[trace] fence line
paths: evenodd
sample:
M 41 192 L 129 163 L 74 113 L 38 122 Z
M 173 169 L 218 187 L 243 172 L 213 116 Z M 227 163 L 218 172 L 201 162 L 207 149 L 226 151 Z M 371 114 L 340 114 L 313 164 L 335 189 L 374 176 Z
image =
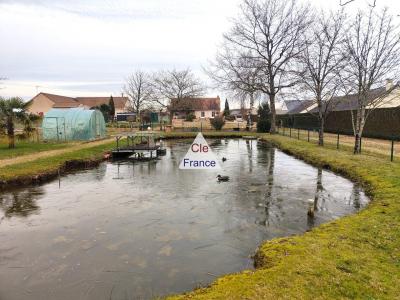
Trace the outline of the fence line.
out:
M 360 141 L 361 145 L 360 150 L 363 153 L 376 154 L 388 156 L 393 163 L 396 157 L 400 157 L 400 144 L 396 138 L 386 139 L 362 138 Z M 354 136 L 337 133 L 328 133 L 324 132 L 324 146 L 337 148 L 335 149 L 353 150 L 354 144 Z M 300 140 L 304 140 L 311 143 L 318 143 L 319 140 L 318 131 L 314 129 L 307 129 L 278 127 L 278 132 L 279 134 Z

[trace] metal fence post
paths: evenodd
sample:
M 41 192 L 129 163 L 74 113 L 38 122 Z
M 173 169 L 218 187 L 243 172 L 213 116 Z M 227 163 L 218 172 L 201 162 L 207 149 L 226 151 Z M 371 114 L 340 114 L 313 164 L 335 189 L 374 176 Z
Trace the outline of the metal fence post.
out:
M 308 129 L 307 137 L 307 141 L 310 142 L 310 130 Z
M 300 140 L 300 129 L 298 127 L 298 135 L 297 133 L 298 137 L 298 140 Z
M 340 145 L 340 135 L 338 132 L 337 137 L 337 149 L 339 149 Z
M 292 136 L 292 127 L 288 128 L 290 129 L 290 134 L 289 135 L 291 139 Z
M 391 162 L 395 161 L 394 160 L 394 139 L 392 139 L 391 144 Z

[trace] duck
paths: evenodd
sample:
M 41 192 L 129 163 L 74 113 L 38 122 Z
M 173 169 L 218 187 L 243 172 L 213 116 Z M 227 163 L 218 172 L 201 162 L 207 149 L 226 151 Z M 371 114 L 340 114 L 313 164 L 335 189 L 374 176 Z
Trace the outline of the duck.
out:
M 218 182 L 224 182 L 229 181 L 229 176 L 223 176 L 219 175 L 217 176 Z
M 227 161 L 227 158 L 223 157 L 222 160 L 223 162 Z

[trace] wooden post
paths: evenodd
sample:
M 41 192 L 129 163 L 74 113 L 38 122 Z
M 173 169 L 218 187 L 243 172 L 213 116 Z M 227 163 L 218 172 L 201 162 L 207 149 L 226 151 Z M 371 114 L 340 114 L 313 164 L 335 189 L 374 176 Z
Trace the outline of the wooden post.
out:
M 340 145 L 340 135 L 338 132 L 337 137 L 337 149 L 339 149 Z
M 310 142 L 310 131 L 308 128 L 307 133 L 307 141 Z
M 285 127 L 283 127 L 283 136 L 285 136 Z
M 394 160 L 394 138 L 392 138 L 391 145 L 391 162 L 395 161 Z
M 360 135 L 360 150 L 359 148 L 360 151 L 360 155 L 362 152 L 362 138 Z
M 300 129 L 298 127 L 298 135 L 297 133 L 298 137 L 298 140 L 300 140 Z
M 290 134 L 289 135 L 291 139 L 292 136 L 292 127 L 288 128 L 290 129 Z

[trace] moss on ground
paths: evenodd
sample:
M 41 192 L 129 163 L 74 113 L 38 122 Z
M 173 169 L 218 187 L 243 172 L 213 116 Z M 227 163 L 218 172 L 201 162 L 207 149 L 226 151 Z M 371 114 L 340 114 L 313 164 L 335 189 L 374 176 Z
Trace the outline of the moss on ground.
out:
M 284 151 L 315 165 L 326 167 L 363 183 L 373 200 L 367 208 L 356 214 L 323 225 L 301 235 L 267 241 L 258 249 L 257 258 L 259 269 L 222 277 L 209 287 L 183 295 L 173 296 L 168 299 L 340 299 L 344 298 L 373 299 L 399 299 L 400 289 L 400 164 L 387 162 L 387 157 L 381 157 L 363 155 L 355 156 L 348 152 L 323 148 L 309 143 L 280 136 L 265 135 L 265 139 L 272 142 Z

